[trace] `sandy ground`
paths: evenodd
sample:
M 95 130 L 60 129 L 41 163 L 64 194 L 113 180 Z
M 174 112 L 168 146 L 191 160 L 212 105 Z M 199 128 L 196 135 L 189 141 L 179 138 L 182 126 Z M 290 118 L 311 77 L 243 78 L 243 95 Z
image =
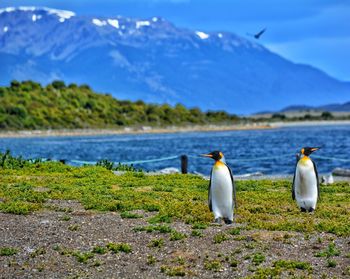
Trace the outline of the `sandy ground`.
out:
M 122 219 L 118 212 L 98 213 L 84 210 L 80 204 L 74 201 L 64 201 L 52 200 L 47 203 L 47 209 L 25 216 L 0 213 L 0 247 L 9 247 L 17 249 L 17 254 L 10 256 L 0 256 L 1 278 L 168 278 L 170 270 L 179 269 L 186 278 L 240 278 L 254 275 L 258 268 L 272 268 L 274 262 L 280 259 L 306 262 L 311 264 L 313 270 L 289 269 L 280 274 L 282 278 L 350 278 L 349 237 L 336 237 L 332 234 L 318 233 L 307 234 L 292 232 L 253 230 L 245 230 L 245 224 L 229 226 L 210 226 L 200 231 L 203 237 L 191 236 L 192 229 L 191 225 L 178 222 L 169 224 L 172 228 L 188 236 L 182 240 L 170 241 L 170 234 L 156 232 L 134 231 L 133 228 L 148 225 L 147 220 L 153 213 L 138 211 L 143 217 L 138 219 Z M 109 251 L 104 254 L 94 254 L 85 262 L 79 262 L 74 252 L 86 253 L 91 251 L 96 245 L 105 247 L 109 242 L 118 243 L 127 243 L 133 248 L 131 253 L 113 253 Z M 331 258 L 337 262 L 337 267 L 327 267 L 327 257 L 315 257 L 316 253 L 325 250 L 331 241 L 335 242 L 336 246 L 342 253 Z M 220 244 L 213 241 L 215 235 L 226 232 L 228 238 Z M 161 247 L 151 247 L 152 240 L 163 238 L 165 244 Z M 265 258 L 261 263 L 255 263 L 253 259 L 257 253 L 263 254 Z M 227 231 L 238 227 L 242 228 L 239 235 L 230 235 Z
M 327 125 L 350 125 L 350 121 L 304 121 L 302 122 L 284 122 L 262 123 L 243 124 L 231 125 L 198 125 L 183 127 L 177 127 L 173 126 L 162 128 L 154 128 L 147 126 L 136 128 L 127 127 L 123 129 L 72 129 L 50 130 L 34 130 L 12 131 L 0 131 L 0 138 L 36 137 L 61 136 L 82 136 L 105 135 L 139 134 L 164 133 L 169 133 L 190 132 L 199 131 L 203 132 L 208 131 L 223 131 L 246 130 L 252 130 L 269 129 L 287 127 L 314 126 Z
M 127 127 L 123 129 L 73 129 L 51 130 L 39 130 L 7 131 L 0 131 L 0 138 L 36 137 L 59 136 L 82 136 L 105 135 L 139 134 L 176 133 L 184 132 L 207 131 L 220 131 L 243 130 L 250 130 L 271 129 L 271 126 L 267 124 L 241 124 L 239 125 L 225 125 L 221 126 L 215 125 L 209 125 L 205 126 L 201 125 L 197 125 L 184 127 L 176 127 L 174 126 L 162 128 L 154 128 L 147 126 L 136 128 Z

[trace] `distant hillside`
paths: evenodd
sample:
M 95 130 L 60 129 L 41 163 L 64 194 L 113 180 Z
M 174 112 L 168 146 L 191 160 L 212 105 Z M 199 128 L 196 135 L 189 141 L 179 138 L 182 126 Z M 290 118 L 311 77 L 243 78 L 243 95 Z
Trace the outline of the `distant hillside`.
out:
M 179 104 L 173 107 L 166 104 L 162 105 L 148 104 L 141 101 L 134 102 L 117 100 L 108 94 L 98 94 L 92 91 L 89 86 L 85 85 L 78 86 L 74 83 L 67 86 L 61 81 L 56 81 L 44 87 L 37 83 L 30 81 L 20 82 L 12 81 L 10 87 L 0 87 L 0 129 L 14 130 L 19 129 L 97 128 L 114 128 L 126 126 L 148 125 L 154 126 L 221 123 L 235 121 L 239 118 L 234 115 L 230 115 L 222 111 L 210 111 L 205 113 L 197 108 L 188 109 Z
M 281 110 L 280 112 L 302 111 L 312 110 L 316 111 L 320 111 L 339 112 L 350 112 L 350 102 L 345 102 L 347 103 L 339 104 L 332 104 L 320 106 L 307 106 L 303 105 L 297 106 L 299 105 L 289 106 Z
M 160 17 L 153 17 L 146 19 L 129 18 L 121 16 L 109 17 L 80 16 L 70 11 L 63 11 L 49 8 L 27 7 L 10 8 L 0 9 L 0 84 L 6 85 L 12 80 L 35 80 L 43 84 L 58 79 L 68 82 L 87 83 L 99 92 L 109 92 L 118 99 L 139 100 L 155 103 L 183 104 L 189 107 L 195 106 L 205 110 L 221 110 L 242 114 L 265 110 L 277 110 L 288 105 L 300 103 L 304 100 L 311 101 L 316 105 L 338 102 L 344 102 L 350 99 L 350 83 L 340 81 L 311 66 L 293 63 L 270 51 L 262 45 L 229 32 L 207 32 L 176 27 L 170 22 Z

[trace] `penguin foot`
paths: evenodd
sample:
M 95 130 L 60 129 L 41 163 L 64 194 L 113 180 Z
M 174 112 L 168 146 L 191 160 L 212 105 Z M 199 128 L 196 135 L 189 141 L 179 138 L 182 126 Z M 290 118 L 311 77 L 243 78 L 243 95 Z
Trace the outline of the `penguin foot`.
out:
M 305 208 L 301 207 L 300 210 L 301 208 L 301 212 L 307 212 Z
M 311 212 L 309 213 L 314 212 L 315 209 L 311 207 L 310 207 L 308 212 Z
M 217 224 L 221 224 L 221 218 L 219 217 L 220 218 L 215 218 L 214 223 Z
M 232 224 L 233 222 L 233 221 L 227 218 L 224 218 L 225 225 L 226 224 Z

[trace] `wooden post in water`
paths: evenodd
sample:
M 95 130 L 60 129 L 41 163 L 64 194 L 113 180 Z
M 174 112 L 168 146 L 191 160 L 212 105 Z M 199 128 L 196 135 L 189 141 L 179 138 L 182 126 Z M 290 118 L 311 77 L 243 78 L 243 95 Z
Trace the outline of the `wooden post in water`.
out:
M 188 159 L 187 155 L 181 155 L 180 160 L 181 158 L 181 173 L 183 174 L 187 174 L 188 172 Z

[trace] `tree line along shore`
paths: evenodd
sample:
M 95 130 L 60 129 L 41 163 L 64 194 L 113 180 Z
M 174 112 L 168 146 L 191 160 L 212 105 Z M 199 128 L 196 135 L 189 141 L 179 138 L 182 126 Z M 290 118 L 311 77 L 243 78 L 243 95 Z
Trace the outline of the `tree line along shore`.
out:
M 148 126 L 152 128 L 199 126 L 230 126 L 234 125 L 239 126 L 257 123 L 262 125 L 267 122 L 280 122 L 327 120 L 350 120 L 350 116 L 338 117 L 329 112 L 325 112 L 319 115 L 290 116 L 279 113 L 272 114 L 269 118 L 257 116 L 242 117 L 222 111 L 203 111 L 198 108 L 187 108 L 180 104 L 173 106 L 166 104 L 150 104 L 140 101 L 119 100 L 108 94 L 97 94 L 87 84 L 77 85 L 73 83 L 67 85 L 62 81 L 55 81 L 45 86 L 33 81 L 24 81 L 20 82 L 14 80 L 7 86 L 0 87 L 0 129 L 4 131 L 64 129 L 124 129 L 128 127 L 137 128 Z
M 194 124 L 199 125 L 225 123 L 233 123 L 239 121 L 238 116 L 221 111 L 212 111 L 204 112 L 197 108 L 188 109 L 180 104 L 173 106 L 166 104 L 147 104 L 140 100 L 134 102 L 126 100 L 119 100 L 108 94 L 97 94 L 87 85 L 66 84 L 61 81 L 55 81 L 45 86 L 32 81 L 12 81 L 9 87 L 0 87 L 0 101 L 2 105 L 0 108 L 0 128 L 7 130 L 61 129 L 92 129 L 130 127 L 139 125 L 145 125 L 153 127 L 162 127 L 170 125 L 181 125 Z

